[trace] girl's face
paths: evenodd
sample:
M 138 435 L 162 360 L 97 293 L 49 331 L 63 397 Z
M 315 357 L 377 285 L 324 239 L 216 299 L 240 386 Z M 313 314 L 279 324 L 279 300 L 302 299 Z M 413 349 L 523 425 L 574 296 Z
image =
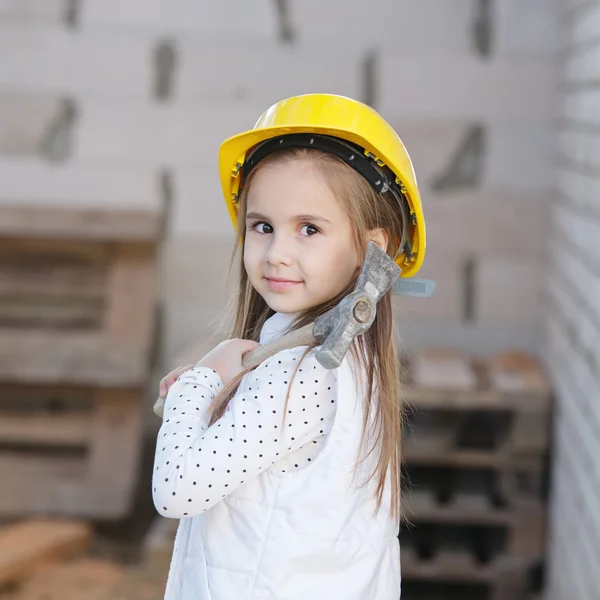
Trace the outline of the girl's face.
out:
M 294 313 L 311 308 L 329 300 L 344 290 L 361 267 L 356 248 L 350 219 L 310 161 L 295 160 L 263 167 L 254 174 L 247 197 L 246 235 L 244 249 L 244 263 L 250 282 L 273 311 L 284 313 Z

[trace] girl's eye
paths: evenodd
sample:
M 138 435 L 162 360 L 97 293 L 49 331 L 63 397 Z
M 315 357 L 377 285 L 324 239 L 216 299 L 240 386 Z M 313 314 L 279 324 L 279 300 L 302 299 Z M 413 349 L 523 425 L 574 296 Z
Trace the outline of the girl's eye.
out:
M 310 224 L 306 224 L 302 227 L 301 231 L 306 229 L 306 234 L 304 235 L 310 236 L 315 235 L 315 234 L 320 232 L 320 230 L 315 226 Z
M 259 233 L 272 233 L 273 229 L 268 223 L 262 221 L 258 221 L 251 224 L 251 229 L 256 231 Z

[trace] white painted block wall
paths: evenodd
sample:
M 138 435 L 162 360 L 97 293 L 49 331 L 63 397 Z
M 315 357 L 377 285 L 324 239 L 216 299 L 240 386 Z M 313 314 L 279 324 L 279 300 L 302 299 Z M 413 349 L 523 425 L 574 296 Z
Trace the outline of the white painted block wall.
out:
M 549 371 L 557 388 L 550 548 L 548 600 L 591 600 L 597 598 L 600 585 L 600 244 L 600 97 L 598 90 L 600 71 L 600 0 L 562 0 L 563 47 L 561 53 L 561 78 L 564 82 L 557 150 L 559 168 L 556 200 L 551 214 L 552 226 L 549 238 L 549 272 L 545 287 L 546 339 L 544 344 Z
M 172 184 L 173 202 L 165 248 L 165 266 L 171 277 L 162 289 L 167 309 L 167 348 L 174 351 L 190 337 L 189 319 L 202 319 L 223 304 L 223 287 L 196 288 L 196 281 L 210 281 L 208 266 L 197 258 L 209 254 L 208 243 L 222 250 L 232 231 L 222 200 L 217 170 L 217 147 L 225 137 L 251 127 L 272 101 L 307 91 L 334 92 L 370 101 L 398 130 L 413 157 L 424 200 L 429 229 L 429 252 L 422 275 L 439 281 L 436 296 L 427 300 L 397 299 L 408 343 L 457 343 L 477 350 L 509 344 L 536 350 L 540 326 L 536 272 L 540 265 L 547 212 L 547 198 L 554 185 L 552 124 L 555 112 L 556 0 L 504 0 L 491 3 L 491 54 L 481 56 L 474 31 L 481 26 L 481 1 L 469 0 L 288 0 L 285 18 L 293 40 L 283 43 L 281 18 L 274 0 L 210 2 L 206 0 L 90 0 L 76 4 L 75 27 L 65 24 L 69 1 L 0 0 L 0 54 L 11 57 L 0 65 L 0 157 L 16 175 L 40 168 L 48 147 L 48 136 L 60 118 L 65 97 L 72 101 L 77 114 L 60 141 L 69 159 L 56 171 L 42 170 L 36 192 L 50 201 L 57 189 L 90 202 L 102 192 L 113 198 L 117 188 L 132 196 L 139 180 L 138 198 L 151 198 L 147 188 L 166 170 Z M 453 173 L 452 159 L 474 126 L 484 130 L 483 153 L 476 159 L 476 181 L 441 190 L 436 183 Z M 174 67 L 166 99 L 155 98 L 157 50 L 162 43 L 171 48 Z M 475 260 L 473 286 L 477 293 L 470 322 L 465 322 L 465 260 Z M 580 131 L 563 135 L 563 143 L 588 157 L 597 140 Z M 497 282 L 523 280 L 512 305 L 498 303 Z M 585 110 L 591 120 L 595 118 L 589 96 L 574 95 L 567 106 L 570 112 Z M 588 185 L 589 175 L 579 172 L 565 176 L 582 190 Z M 597 66 L 591 58 L 572 72 L 595 73 Z M 109 173 L 110 181 L 90 187 L 96 172 Z M 591 34 L 580 25 L 577 36 L 584 38 Z

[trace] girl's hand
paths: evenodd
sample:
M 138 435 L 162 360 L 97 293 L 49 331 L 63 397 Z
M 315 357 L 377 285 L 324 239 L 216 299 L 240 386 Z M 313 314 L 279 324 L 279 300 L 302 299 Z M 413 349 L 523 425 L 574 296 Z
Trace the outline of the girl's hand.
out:
M 199 362 L 195 366 L 210 368 L 218 373 L 224 385 L 228 383 L 244 370 L 242 363 L 242 359 L 244 354 L 257 348 L 260 344 L 254 341 L 235 338 L 220 343 Z
M 159 386 L 159 398 L 165 398 L 170 388 L 177 379 L 181 375 L 195 366 L 193 365 L 186 365 L 188 366 L 178 368 L 172 371 L 167 375 L 161 379 Z

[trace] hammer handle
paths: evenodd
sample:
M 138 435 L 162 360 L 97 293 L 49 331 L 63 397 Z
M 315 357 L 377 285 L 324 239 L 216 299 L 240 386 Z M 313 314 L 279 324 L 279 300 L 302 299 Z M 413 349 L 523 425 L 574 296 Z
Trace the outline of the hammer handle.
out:
M 289 333 L 277 340 L 268 344 L 259 347 L 243 356 L 241 365 L 245 368 L 254 368 L 273 355 L 282 350 L 293 348 L 299 346 L 313 345 L 316 341 L 312 331 L 314 326 L 312 323 Z

